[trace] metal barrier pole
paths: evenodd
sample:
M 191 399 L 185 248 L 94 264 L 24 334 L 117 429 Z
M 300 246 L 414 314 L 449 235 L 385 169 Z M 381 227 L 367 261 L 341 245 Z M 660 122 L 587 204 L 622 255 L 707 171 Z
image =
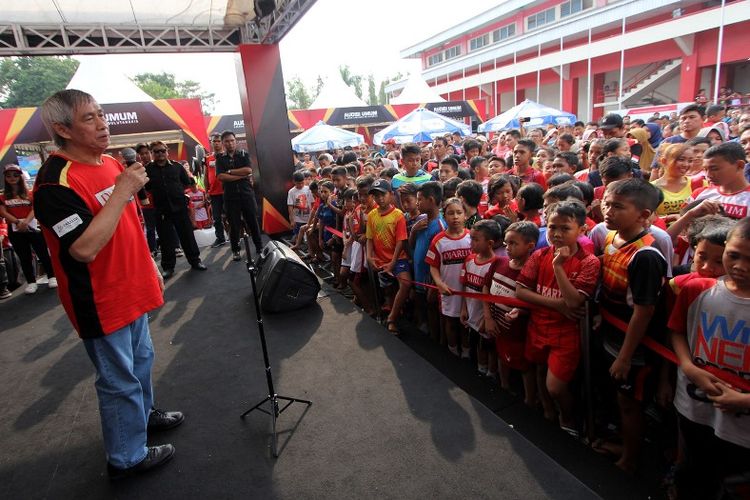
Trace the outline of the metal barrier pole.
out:
M 585 413 L 585 434 L 589 443 L 593 442 L 594 436 L 594 415 L 591 364 L 591 306 L 590 301 L 585 301 L 585 314 L 580 323 L 581 345 L 581 352 L 583 363 L 584 376 L 583 385 Z

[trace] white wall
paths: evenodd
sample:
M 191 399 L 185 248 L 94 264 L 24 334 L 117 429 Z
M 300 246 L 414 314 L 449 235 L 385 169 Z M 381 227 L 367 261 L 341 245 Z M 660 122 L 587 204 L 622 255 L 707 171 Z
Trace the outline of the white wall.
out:
M 500 105 L 498 110 L 498 114 L 502 113 L 502 112 L 506 111 L 515 105 L 514 98 L 514 91 L 504 92 L 500 94 Z
M 588 77 L 585 76 L 578 79 L 578 102 L 577 106 L 578 112 L 577 114 L 578 120 L 586 122 L 591 119 L 588 112 L 589 105 L 588 104 L 589 100 L 588 93 Z M 592 87 L 591 101 L 593 102 L 595 95 Z M 591 82 L 593 85 L 593 74 Z
M 558 109 L 560 108 L 560 87 L 559 82 L 540 86 L 540 94 L 538 99 L 529 98 L 547 106 L 549 106 Z M 536 94 L 536 87 L 532 87 L 531 91 L 527 89 L 526 95 L 532 94 Z

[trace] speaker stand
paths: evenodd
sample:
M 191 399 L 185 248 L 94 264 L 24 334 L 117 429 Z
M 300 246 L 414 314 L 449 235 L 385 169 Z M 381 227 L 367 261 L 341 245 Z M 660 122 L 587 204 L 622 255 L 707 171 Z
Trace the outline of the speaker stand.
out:
M 272 453 L 274 457 L 278 458 L 278 437 L 276 427 L 277 420 L 281 413 L 294 403 L 298 403 L 305 404 L 308 408 L 312 405 L 311 401 L 279 395 L 276 394 L 274 387 L 272 374 L 265 335 L 259 298 L 256 287 L 256 276 L 257 270 L 251 256 L 249 238 L 247 234 L 243 237 L 246 254 L 246 262 L 247 270 L 250 276 L 257 320 L 258 331 L 262 349 L 266 376 L 268 396 L 242 414 L 241 419 L 256 410 L 265 413 L 271 417 L 272 425 Z M 265 408 L 266 403 L 270 403 L 270 408 Z

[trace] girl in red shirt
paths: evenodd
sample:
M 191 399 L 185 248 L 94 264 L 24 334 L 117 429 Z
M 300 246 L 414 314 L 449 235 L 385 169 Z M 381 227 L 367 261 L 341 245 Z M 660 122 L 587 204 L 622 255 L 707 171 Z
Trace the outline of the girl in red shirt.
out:
M 57 285 L 47 247 L 34 215 L 32 200 L 32 195 L 29 191 L 23 178 L 21 168 L 15 165 L 7 165 L 4 170 L 4 178 L 5 184 L 4 191 L 0 198 L 0 217 L 6 219 L 8 226 L 8 236 L 13 248 L 19 259 L 27 285 L 25 289 L 25 294 L 33 294 L 37 292 L 36 274 L 33 264 L 32 249 L 41 262 L 48 277 L 48 286 L 55 289 Z

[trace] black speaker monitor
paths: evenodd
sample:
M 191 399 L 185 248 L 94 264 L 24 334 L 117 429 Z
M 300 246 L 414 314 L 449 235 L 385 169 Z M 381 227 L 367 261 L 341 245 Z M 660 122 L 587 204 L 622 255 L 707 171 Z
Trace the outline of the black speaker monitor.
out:
M 291 311 L 309 305 L 315 301 L 320 290 L 320 284 L 317 277 L 307 264 L 303 262 L 297 254 L 284 244 L 276 241 L 270 241 L 263 249 L 257 264 L 258 271 L 257 285 L 261 306 L 264 311 L 273 312 Z

